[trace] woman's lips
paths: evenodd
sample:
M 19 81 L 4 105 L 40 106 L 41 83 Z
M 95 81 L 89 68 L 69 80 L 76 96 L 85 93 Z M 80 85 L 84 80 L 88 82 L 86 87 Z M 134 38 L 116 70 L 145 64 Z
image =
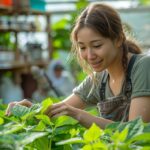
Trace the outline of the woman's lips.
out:
M 93 68 L 95 68 L 100 67 L 100 66 L 102 62 L 102 60 L 97 62 L 91 63 L 90 63 Z

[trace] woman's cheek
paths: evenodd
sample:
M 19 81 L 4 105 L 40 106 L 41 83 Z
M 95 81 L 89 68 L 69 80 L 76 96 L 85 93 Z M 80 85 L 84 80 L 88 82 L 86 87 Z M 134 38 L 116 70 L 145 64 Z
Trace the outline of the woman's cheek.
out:
M 80 57 L 81 59 L 85 59 L 86 61 L 86 53 L 82 51 L 80 51 Z

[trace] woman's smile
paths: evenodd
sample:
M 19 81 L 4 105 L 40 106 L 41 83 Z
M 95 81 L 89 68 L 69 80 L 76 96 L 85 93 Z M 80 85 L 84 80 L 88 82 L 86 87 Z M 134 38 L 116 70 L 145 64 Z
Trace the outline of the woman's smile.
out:
M 102 61 L 103 60 L 100 60 L 96 62 L 89 62 L 89 63 L 93 69 L 95 69 L 101 67 Z

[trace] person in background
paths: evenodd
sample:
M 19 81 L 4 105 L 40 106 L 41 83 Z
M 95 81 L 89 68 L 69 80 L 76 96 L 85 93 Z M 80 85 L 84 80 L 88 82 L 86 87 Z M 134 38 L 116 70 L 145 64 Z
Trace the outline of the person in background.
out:
M 14 100 L 19 101 L 22 99 L 23 99 L 24 95 L 23 97 L 23 91 L 21 87 L 20 86 L 21 81 L 20 74 L 21 73 L 15 73 L 12 75 L 7 75 L 10 73 L 6 74 L 0 77 L 0 98 L 1 98 L 3 103 L 7 104 L 14 101 Z
M 52 83 L 55 89 L 59 92 L 61 96 L 67 96 L 71 94 L 73 89 L 75 86 L 75 82 L 73 77 L 70 72 L 66 70 L 64 66 L 60 60 L 52 60 L 48 66 L 47 69 L 46 73 L 48 78 Z
M 43 100 L 48 97 L 55 97 L 55 98 L 60 96 L 57 92 L 55 88 L 53 86 L 51 82 L 47 77 L 43 69 L 40 69 L 40 68 L 36 66 L 32 66 L 31 68 L 31 72 L 33 76 L 37 83 L 37 87 L 36 91 L 33 92 L 32 97 L 32 101 L 35 102 L 33 101 L 37 102 L 41 102 Z
M 80 16 L 77 19 L 71 34 L 71 37 L 73 45 L 73 51 L 80 63 L 84 70 L 88 71 L 88 74 L 84 81 L 78 86 L 74 89 L 72 94 L 62 101 L 51 106 L 47 109 L 45 113 L 50 117 L 57 117 L 63 115 L 67 115 L 72 117 L 79 121 L 80 124 L 88 128 L 90 127 L 92 123 L 95 123 L 102 128 L 104 128 L 109 124 L 116 121 L 129 121 L 134 119 L 140 115 L 144 122 L 150 122 L 150 71 L 149 67 L 150 63 L 150 55 L 141 54 L 141 50 L 137 44 L 126 38 L 123 28 L 121 20 L 118 14 L 115 9 L 110 6 L 104 4 L 98 3 L 92 3 L 84 9 Z M 98 106 L 101 116 L 94 116 L 83 110 L 85 108 L 92 105 L 96 107 Z M 29 107 L 33 104 L 27 100 L 23 100 L 19 104 L 24 105 Z M 10 103 L 6 111 L 6 115 L 10 115 L 10 108 L 19 103 Z

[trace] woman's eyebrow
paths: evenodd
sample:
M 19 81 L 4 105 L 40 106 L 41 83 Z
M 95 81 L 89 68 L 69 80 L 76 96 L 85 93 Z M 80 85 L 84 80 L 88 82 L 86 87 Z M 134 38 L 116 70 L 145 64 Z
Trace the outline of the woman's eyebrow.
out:
M 102 40 L 100 39 L 96 39 L 98 40 L 93 40 L 89 42 L 91 43 L 98 42 L 102 42 Z M 79 41 L 76 43 L 80 44 L 84 44 L 84 42 Z
M 89 42 L 91 43 L 98 42 L 102 42 L 102 40 L 98 39 L 99 40 L 93 40 Z

